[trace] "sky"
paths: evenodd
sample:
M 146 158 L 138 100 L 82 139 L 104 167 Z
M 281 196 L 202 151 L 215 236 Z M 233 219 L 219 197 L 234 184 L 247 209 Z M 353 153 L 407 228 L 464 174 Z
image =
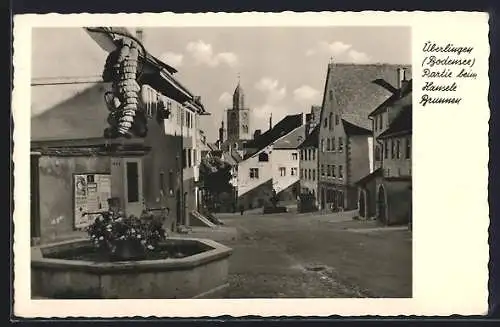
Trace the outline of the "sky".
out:
M 411 28 L 405 27 L 186 27 L 143 28 L 143 42 L 149 52 L 178 70 L 175 76 L 194 94 L 201 96 L 205 109 L 212 114 L 202 119 L 202 127 L 209 141 L 215 141 L 218 135 L 218 129 L 227 109 L 232 105 L 232 95 L 240 77 L 241 85 L 245 94 L 245 102 L 251 113 L 250 131 L 267 129 L 269 116 L 272 112 L 274 124 L 289 113 L 309 112 L 311 105 L 320 105 L 329 61 L 348 63 L 374 63 L 411 64 Z M 107 55 L 88 35 L 82 28 L 33 29 L 32 58 L 32 78 L 87 76 L 99 78 Z M 40 113 L 71 95 L 80 92 L 84 85 L 53 86 L 32 87 L 32 116 Z
M 179 70 L 176 77 L 195 94 L 200 95 L 206 108 L 212 115 L 202 120 L 205 132 L 209 140 L 214 141 L 217 137 L 217 130 L 227 108 L 231 107 L 232 95 L 237 84 L 239 75 L 245 95 L 245 102 L 251 113 L 250 130 L 267 129 L 269 116 L 272 111 L 274 123 L 290 113 L 309 112 L 311 105 L 321 104 L 328 61 L 332 58 L 334 62 L 355 63 L 376 63 L 411 64 L 411 29 L 407 27 L 271 27 L 227 27 L 183 28 L 145 28 L 143 42 L 150 53 Z

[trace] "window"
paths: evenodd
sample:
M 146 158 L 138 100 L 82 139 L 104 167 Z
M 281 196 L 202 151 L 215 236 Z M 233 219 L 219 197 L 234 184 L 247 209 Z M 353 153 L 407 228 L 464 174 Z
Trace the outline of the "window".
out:
M 286 168 L 284 167 L 280 167 L 279 169 L 280 173 L 280 176 L 286 176 Z
M 332 151 L 335 151 L 335 138 L 332 138 L 331 141 L 331 145 Z
M 329 151 L 331 151 L 331 141 L 329 137 L 327 140 L 327 146 L 326 150 Z
M 328 118 L 325 118 L 324 121 L 324 127 L 326 128 L 328 124 Z
M 391 158 L 394 159 L 395 157 L 395 143 L 393 139 L 391 139 Z
M 341 180 L 344 176 L 343 175 L 343 166 L 341 165 L 339 165 L 339 177 Z
M 186 160 L 187 158 L 187 149 L 183 149 L 182 154 L 182 167 L 184 168 L 188 167 L 186 166 L 187 162 Z
M 411 157 L 411 141 L 409 137 L 408 136 L 405 140 L 405 159 L 410 159 Z
M 307 160 L 311 160 L 311 150 L 310 147 L 307 151 Z
M 316 169 L 313 169 L 312 172 L 312 180 L 315 181 L 316 177 Z
M 190 149 L 187 150 L 187 155 L 188 167 L 192 167 L 192 150 Z
M 321 166 L 321 176 L 325 176 L 325 168 L 323 163 Z
M 375 150 L 375 159 L 376 161 L 380 161 L 381 159 L 380 149 L 379 145 L 376 145 Z
M 401 155 L 400 146 L 400 139 L 397 139 L 396 142 L 396 158 L 399 159 L 400 159 L 400 153 Z
M 387 159 L 388 157 L 388 141 L 386 140 L 384 140 L 384 158 Z
M 333 165 L 332 168 L 332 177 L 336 177 L 336 165 Z
M 308 179 L 311 180 L 312 178 L 311 169 L 308 169 Z
M 267 153 L 263 152 L 261 152 L 258 157 L 258 161 L 261 162 L 267 162 L 269 161 L 269 157 Z
M 253 179 L 258 179 L 259 177 L 259 169 L 257 168 L 250 168 L 249 173 L 250 178 Z
M 329 117 L 329 126 L 328 126 L 331 131 L 333 127 L 333 114 L 334 113 L 330 112 Z
M 291 170 L 291 176 L 296 176 L 297 174 L 297 168 L 296 167 L 292 167 Z
M 383 114 L 380 114 L 379 117 L 379 129 L 382 129 L 383 127 Z
M 332 101 L 333 101 L 333 90 L 329 90 L 329 100 Z
M 293 154 L 292 152 L 292 160 L 298 160 L 298 155 L 295 151 Z
M 139 178 L 138 163 L 136 162 L 127 162 L 126 166 L 127 172 L 127 199 L 129 203 L 134 202 L 139 202 Z
M 343 138 L 341 137 L 340 136 L 338 142 L 339 142 L 338 146 L 339 152 L 342 152 L 343 150 Z
M 303 174 L 304 169 L 300 169 L 300 179 L 303 179 L 304 175 L 304 172 Z
M 305 150 L 302 149 L 300 152 L 300 160 L 304 160 L 304 154 Z
M 315 159 L 316 155 L 316 149 L 312 149 L 312 160 L 317 160 Z
M 321 152 L 325 152 L 324 141 L 324 139 L 321 139 Z
M 340 118 L 338 114 L 336 114 L 335 117 L 335 125 L 338 125 L 340 121 Z
M 172 195 L 173 194 L 174 186 L 174 175 L 172 170 L 170 170 L 169 172 L 168 181 L 169 187 L 169 191 Z
M 332 173 L 332 169 L 331 171 L 332 166 L 331 165 L 327 165 L 327 176 L 330 177 Z
M 159 186 L 161 194 L 161 195 L 165 195 L 165 182 L 164 177 L 165 179 L 164 173 L 162 170 L 159 175 Z
M 195 165 L 195 167 L 198 163 L 197 153 L 196 149 L 191 150 L 193 151 L 193 165 Z

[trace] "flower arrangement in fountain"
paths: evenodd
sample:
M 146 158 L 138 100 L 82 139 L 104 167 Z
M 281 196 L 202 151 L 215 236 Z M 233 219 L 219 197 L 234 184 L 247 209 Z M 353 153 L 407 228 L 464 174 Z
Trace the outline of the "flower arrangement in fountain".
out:
M 166 231 L 163 227 L 163 219 L 151 213 L 146 211 L 139 217 L 133 215 L 127 216 L 121 211 L 108 210 L 99 214 L 91 225 L 87 227 L 87 232 L 91 240 L 96 247 L 112 254 L 116 254 L 117 249 L 127 243 L 133 247 L 140 247 L 147 252 L 153 251 L 158 247 L 159 243 L 165 240 L 167 236 Z

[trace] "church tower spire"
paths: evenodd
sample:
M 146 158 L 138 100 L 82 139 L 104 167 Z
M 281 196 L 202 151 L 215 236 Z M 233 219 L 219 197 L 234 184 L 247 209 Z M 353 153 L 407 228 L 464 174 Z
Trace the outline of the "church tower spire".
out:
M 240 74 L 238 74 L 238 83 L 236 88 L 233 94 L 233 109 L 239 109 L 237 110 L 244 109 L 245 109 L 244 98 L 244 94 L 243 90 L 241 86 L 240 79 Z

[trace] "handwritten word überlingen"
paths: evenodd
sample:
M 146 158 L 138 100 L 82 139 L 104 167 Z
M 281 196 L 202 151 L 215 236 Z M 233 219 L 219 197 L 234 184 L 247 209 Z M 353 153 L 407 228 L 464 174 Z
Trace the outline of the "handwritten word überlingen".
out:
M 454 53 L 460 56 L 462 53 L 466 53 L 470 54 L 473 50 L 474 48 L 470 46 L 456 46 L 450 43 L 446 44 L 445 46 L 441 46 L 435 43 L 436 42 L 427 41 L 424 45 L 422 51 L 425 52 L 447 53 Z

